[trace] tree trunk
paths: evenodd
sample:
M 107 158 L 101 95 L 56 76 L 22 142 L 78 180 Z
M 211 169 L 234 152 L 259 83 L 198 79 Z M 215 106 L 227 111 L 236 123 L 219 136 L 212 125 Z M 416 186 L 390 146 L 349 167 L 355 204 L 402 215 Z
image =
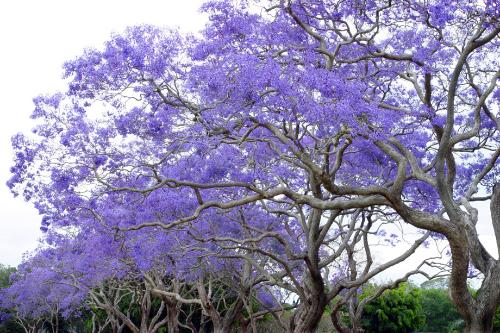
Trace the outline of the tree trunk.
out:
M 241 312 L 244 304 L 240 297 L 237 299 L 230 309 L 228 309 L 222 318 L 209 296 L 210 293 L 207 293 L 203 280 L 200 279 L 197 284 L 198 293 L 201 301 L 201 305 L 205 313 L 210 319 L 212 323 L 213 327 L 213 333 L 231 333 L 236 323 L 237 319 Z
M 478 291 L 473 303 L 473 305 L 469 310 L 468 316 L 465 318 L 465 333 L 489 333 L 493 332 L 493 323 L 499 299 L 500 281 L 500 266 L 498 263 L 493 267 L 491 268 L 488 275 L 484 280 L 481 287 Z
M 340 317 L 339 309 L 335 310 L 337 311 L 332 312 L 330 316 L 332 324 L 338 333 L 350 333 L 349 330 L 349 328 L 342 324 Z
M 300 303 L 293 316 L 290 325 L 290 332 L 297 333 L 314 333 L 322 317 L 327 304 L 323 281 L 320 274 L 308 274 L 309 276 L 304 280 L 305 289 L 304 287 L 305 299 L 300 299 Z
M 447 236 L 449 242 L 452 255 L 452 272 L 450 280 L 450 294 L 453 302 L 465 323 L 465 333 L 488 333 L 492 332 L 493 321 L 498 303 L 500 300 L 500 262 L 490 257 L 490 256 L 482 246 L 474 246 L 474 244 L 480 244 L 476 232 L 468 232 L 467 227 L 455 230 Z M 469 265 L 471 257 L 473 262 L 475 258 L 483 259 L 484 263 L 481 271 L 485 276 L 480 288 L 474 298 L 470 293 L 466 284 Z M 499 250 L 500 248 L 500 184 L 494 186 L 491 202 L 490 211 Z
M 179 309 L 178 302 L 173 298 L 165 297 L 164 300 L 167 310 L 167 319 L 168 333 L 179 333 L 178 317 L 179 313 Z
M 213 333 L 230 333 L 232 332 L 231 328 L 233 327 L 229 327 L 222 325 L 214 326 Z
M 233 305 L 232 305 L 230 309 L 228 309 L 226 313 L 222 319 L 222 332 L 220 333 L 230 333 L 235 325 L 239 316 L 243 309 L 244 304 L 240 297 L 239 296 Z
M 346 332 L 349 333 L 364 333 L 365 331 L 362 327 L 360 321 L 354 321 L 352 327 L 347 330 Z
M 493 331 L 493 316 L 486 316 L 489 318 L 484 318 L 476 317 L 472 319 L 469 323 L 466 323 L 466 325 L 464 329 L 464 333 L 492 333 Z
M 240 333 L 248 333 L 249 323 L 251 321 L 247 320 L 240 320 Z
M 469 256 L 466 254 L 467 248 L 466 242 L 459 245 L 450 242 L 450 246 L 452 250 L 452 271 L 449 288 L 451 299 L 463 319 L 465 323 L 465 333 L 492 333 L 493 321 L 500 294 L 500 266 L 498 262 L 492 265 L 488 270 L 480 288 L 475 297 L 471 295 L 466 283 L 467 280 L 465 271 L 468 269 Z
M 300 304 L 294 315 L 293 321 L 292 332 L 295 333 L 314 333 L 323 315 L 325 307 L 324 298 L 322 301 L 321 299 L 313 300 L 308 297 L 308 301 L 304 304 Z

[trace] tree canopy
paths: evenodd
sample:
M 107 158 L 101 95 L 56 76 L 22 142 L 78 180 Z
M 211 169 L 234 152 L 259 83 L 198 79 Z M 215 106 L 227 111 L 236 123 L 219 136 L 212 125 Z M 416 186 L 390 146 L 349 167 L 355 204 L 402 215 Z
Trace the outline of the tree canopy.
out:
M 491 199 L 491 217 L 496 239 L 500 245 L 499 128 L 498 103 L 500 7 L 497 1 L 424 1 L 413 0 L 211 1 L 203 4 L 210 21 L 199 36 L 182 35 L 175 31 L 146 25 L 128 28 L 123 34 L 116 34 L 101 48 L 89 49 L 63 66 L 68 90 L 34 98 L 36 125 L 31 134 L 18 134 L 11 140 L 16 154 L 9 187 L 33 203 L 43 216 L 42 225 L 49 248 L 40 251 L 21 274 L 38 276 L 38 263 L 50 260 L 43 268 L 50 277 L 89 293 L 105 281 L 120 280 L 132 272 L 142 279 L 144 308 L 154 292 L 184 304 L 198 304 L 219 333 L 229 331 L 228 320 L 262 292 L 261 306 L 277 316 L 275 306 L 288 304 L 285 296 L 296 298 L 291 318 L 281 326 L 290 332 L 313 333 L 327 305 L 341 295 L 351 299 L 357 289 L 382 271 L 406 259 L 430 236 L 448 241 L 451 255 L 450 295 L 469 332 L 491 332 L 493 316 L 500 297 L 500 262 L 483 247 L 477 232 L 478 213 L 471 202 Z M 400 255 L 375 265 L 370 246 L 381 240 L 389 243 L 398 236 L 382 232 L 384 223 L 403 222 L 421 230 L 421 236 Z M 237 301 L 221 312 L 213 303 L 210 287 L 223 271 L 232 291 L 238 294 Z M 167 276 L 197 290 L 188 297 L 163 287 Z M 476 296 L 466 286 L 471 268 L 485 277 Z M 249 313 L 241 322 L 258 318 Z M 126 314 L 113 313 L 126 323 Z M 147 272 L 158 272 L 159 278 L 148 276 Z

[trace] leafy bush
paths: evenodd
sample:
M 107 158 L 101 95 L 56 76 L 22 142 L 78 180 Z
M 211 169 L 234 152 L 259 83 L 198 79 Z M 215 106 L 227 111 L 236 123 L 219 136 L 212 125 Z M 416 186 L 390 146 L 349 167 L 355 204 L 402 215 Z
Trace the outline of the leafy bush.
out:
M 450 325 L 460 319 L 460 316 L 453 305 L 448 295 L 448 291 L 445 289 L 421 289 L 421 302 L 424 314 L 426 318 L 426 322 L 423 328 L 424 331 L 431 332 L 447 332 L 451 327 Z
M 379 297 L 366 305 L 363 316 L 363 326 L 367 333 L 406 333 L 423 328 L 425 323 L 425 315 L 421 303 L 421 290 L 413 287 L 406 283 L 401 285 L 396 289 L 386 291 Z

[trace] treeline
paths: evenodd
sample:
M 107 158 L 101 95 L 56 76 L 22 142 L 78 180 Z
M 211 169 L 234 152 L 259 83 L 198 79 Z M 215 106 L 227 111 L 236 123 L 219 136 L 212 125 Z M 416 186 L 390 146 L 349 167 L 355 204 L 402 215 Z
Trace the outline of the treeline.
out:
M 214 324 L 211 317 L 205 313 L 201 307 L 197 308 L 187 304 L 174 304 L 177 308 L 175 320 L 182 325 L 174 325 L 175 329 L 169 326 L 168 320 L 158 321 L 158 318 L 168 318 L 168 313 L 172 310 L 167 308 L 160 298 L 150 299 L 150 303 L 146 304 L 144 299 L 136 299 L 141 293 L 133 288 L 140 288 L 140 283 L 135 285 L 129 281 L 129 285 L 114 286 L 110 283 L 99 290 L 95 290 L 95 295 L 101 295 L 101 304 L 86 301 L 79 310 L 69 316 L 55 312 L 50 316 L 39 318 L 37 323 L 28 323 L 20 320 L 16 313 L 17 309 L 3 309 L 3 314 L 0 320 L 0 333 L 16 333 L 20 332 L 35 333 L 41 332 L 64 333 L 124 333 L 133 332 L 129 325 L 141 326 L 141 322 L 159 323 L 158 333 L 214 332 Z M 401 333 L 418 331 L 431 332 L 454 333 L 462 332 L 464 324 L 449 298 L 445 279 L 437 279 L 422 284 L 420 287 L 405 282 L 392 289 L 388 289 L 378 295 L 383 285 L 367 284 L 353 298 L 358 304 L 364 300 L 370 299 L 365 305 L 361 318 L 362 333 Z M 219 294 L 219 299 L 213 303 L 221 318 L 235 320 L 234 327 L 241 331 L 249 331 L 249 322 L 244 322 L 250 312 L 262 314 L 256 316 L 253 324 L 258 332 L 275 332 L 280 330 L 278 320 L 292 315 L 293 304 L 282 304 L 284 311 L 279 317 L 268 311 L 262 311 L 262 307 L 256 299 L 248 307 L 235 309 L 241 313 L 230 314 L 238 300 L 222 282 L 210 287 Z M 339 297 L 326 310 L 318 327 L 318 333 L 343 332 L 341 328 L 335 329 L 338 322 L 350 332 L 355 332 L 350 325 L 352 320 L 349 305 L 343 303 L 337 311 L 332 310 L 343 300 Z M 10 277 L 16 272 L 15 268 L 0 265 L 0 287 L 3 291 L 11 285 Z M 500 310 L 497 310 L 494 325 L 494 332 L 500 331 Z M 116 309 L 111 311 L 102 305 L 108 301 L 114 302 Z M 188 287 L 184 292 L 189 294 Z M 126 319 L 131 321 L 127 326 Z

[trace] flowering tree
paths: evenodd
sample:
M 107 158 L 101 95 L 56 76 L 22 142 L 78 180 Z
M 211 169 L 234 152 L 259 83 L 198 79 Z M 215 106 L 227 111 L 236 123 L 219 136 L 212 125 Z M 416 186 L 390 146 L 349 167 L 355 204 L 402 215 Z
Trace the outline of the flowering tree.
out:
M 453 301 L 465 321 L 467 332 L 491 332 L 493 314 L 500 298 L 500 263 L 481 245 L 475 226 L 479 217 L 471 201 L 491 200 L 491 216 L 498 244 L 500 240 L 498 165 L 499 147 L 498 90 L 499 5 L 495 0 L 473 3 L 467 1 L 365 0 L 257 1 L 208 1 L 202 9 L 211 17 L 200 39 L 146 26 L 129 29 L 124 35 L 115 35 L 102 50 L 90 50 L 65 65 L 68 92 L 36 98 L 33 117 L 39 120 L 34 136 L 19 135 L 13 138 L 16 160 L 9 186 L 33 202 L 44 216 L 42 228 L 70 226 L 78 228 L 90 220 L 96 220 L 123 233 L 148 228 L 171 230 L 204 222 L 223 212 L 247 209 L 267 213 L 271 226 L 277 218 L 287 234 L 304 236 L 298 249 L 306 268 L 289 271 L 287 278 L 298 277 L 300 301 L 290 327 L 293 332 L 313 332 L 328 300 L 325 290 L 323 244 L 332 234 L 332 226 L 340 217 L 375 207 L 397 215 L 411 225 L 442 235 L 450 244 L 452 259 L 450 290 Z M 485 276 L 476 298 L 467 289 L 467 275 L 470 263 Z M 279 233 L 261 235 L 279 240 Z M 341 289 L 353 284 L 339 283 Z
M 0 291 L 0 305 L 6 309 L 13 309 L 23 324 L 36 332 L 44 322 L 50 322 L 55 333 L 59 328 L 59 315 L 65 318 L 82 313 L 92 312 L 92 332 L 102 332 L 108 326 L 120 333 L 126 327 L 133 332 L 155 333 L 167 327 L 169 333 L 178 333 L 181 326 L 195 332 L 204 332 L 211 326 L 215 332 L 233 332 L 241 320 L 252 321 L 274 309 L 260 311 L 254 315 L 241 316 L 243 308 L 256 300 L 253 288 L 259 281 L 250 282 L 251 272 L 248 264 L 241 271 L 237 260 L 227 256 L 211 259 L 202 245 L 181 242 L 182 232 L 166 234 L 161 231 L 147 229 L 120 235 L 110 231 L 108 226 L 87 223 L 77 234 L 52 230 L 46 234 L 46 244 L 22 264 L 12 286 Z M 104 321 L 100 322 L 99 312 L 107 314 Z M 193 316 L 201 317 L 193 322 Z
M 60 318 L 68 318 L 77 315 L 82 306 L 82 298 L 77 296 L 74 288 L 70 286 L 57 283 L 61 280 L 61 275 L 54 271 L 47 269 L 47 265 L 52 265 L 53 261 L 45 257 L 50 255 L 49 251 L 41 251 L 34 256 L 31 262 L 26 262 L 19 266 L 18 271 L 12 275 L 12 285 L 0 290 L 0 307 L 4 309 L 11 310 L 16 320 L 24 329 L 26 333 L 36 333 L 44 327 L 50 327 L 52 333 L 59 332 L 61 327 L 60 322 Z

